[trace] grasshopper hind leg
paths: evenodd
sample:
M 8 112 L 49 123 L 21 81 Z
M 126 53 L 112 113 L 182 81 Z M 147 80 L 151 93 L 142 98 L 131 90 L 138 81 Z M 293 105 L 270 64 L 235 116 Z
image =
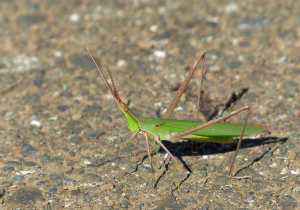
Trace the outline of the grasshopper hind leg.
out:
M 249 176 L 238 177 L 235 177 L 236 174 L 231 174 L 234 172 L 232 172 L 234 167 L 235 161 L 236 163 L 236 158 L 241 145 L 243 136 L 244 134 L 245 128 L 247 124 L 248 119 L 251 112 L 251 109 L 248 105 L 247 107 L 246 105 L 245 110 L 247 110 L 247 114 L 244 122 L 242 130 L 238 143 L 236 150 L 236 151 L 232 160 L 231 166 L 230 167 L 229 178 L 240 179 L 244 179 L 251 178 L 249 179 L 253 178 Z
M 171 153 L 162 143 L 159 139 L 159 136 L 157 135 L 153 135 L 154 137 L 154 141 L 162 147 L 168 154 L 173 160 L 175 165 L 173 173 L 172 180 L 170 188 L 171 188 L 173 183 L 174 183 L 174 180 L 177 168 L 177 161 L 173 155 Z
M 148 134 L 146 133 L 144 133 L 146 139 L 147 147 L 147 151 L 150 163 L 152 175 L 153 175 L 153 187 L 155 187 L 155 177 L 152 161 L 150 147 Z

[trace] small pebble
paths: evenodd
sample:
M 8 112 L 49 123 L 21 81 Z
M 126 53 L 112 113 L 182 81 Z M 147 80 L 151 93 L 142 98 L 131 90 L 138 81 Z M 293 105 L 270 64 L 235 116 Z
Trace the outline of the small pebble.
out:
M 110 198 L 113 200 L 117 200 L 120 196 L 117 194 L 115 195 L 114 195 Z
M 232 190 L 226 189 L 223 191 L 226 193 L 232 193 Z
M 176 203 L 177 202 L 174 196 L 173 195 L 169 195 L 168 199 L 173 203 Z
M 181 191 L 183 193 L 188 193 L 190 191 L 186 188 L 181 188 L 180 192 Z
M 83 117 L 82 116 L 81 114 L 75 114 L 73 115 L 72 116 L 72 120 L 79 120 Z
M 252 183 L 260 183 L 263 182 L 259 179 L 254 179 L 253 178 Z
M 2 169 L 5 171 L 9 172 L 14 170 L 14 167 L 8 166 L 4 166 Z
M 152 32 L 156 32 L 158 28 L 158 26 L 157 25 L 154 25 L 150 26 L 149 30 Z
M 90 105 L 88 106 L 83 109 L 83 112 L 89 112 L 97 110 L 100 111 L 102 110 L 102 107 L 99 105 Z
M 38 183 L 37 181 L 37 186 L 39 186 L 45 184 L 45 181 L 39 181 Z
M 57 91 L 55 91 L 52 95 L 53 98 L 55 98 L 61 95 L 61 92 Z
M 277 61 L 281 62 L 285 62 L 287 60 L 287 56 L 284 56 L 278 59 L 280 60 Z
M 63 112 L 69 109 L 69 107 L 65 105 L 60 105 L 56 107 L 56 109 L 62 112 Z
M 16 161 L 6 161 L 4 164 L 16 166 L 21 166 L 22 164 Z
M 84 199 L 84 195 L 78 195 L 77 198 L 80 199 Z
M 91 161 L 90 161 L 87 159 L 86 158 L 83 162 L 83 164 L 87 165 L 91 165 L 92 164 Z
M 284 105 L 282 101 L 272 101 L 267 104 L 271 109 L 274 109 L 283 107 L 283 105 Z
M 80 136 L 72 136 L 68 137 L 65 139 L 75 144 L 80 144 L 83 140 L 84 139 Z
M 103 130 L 99 129 L 87 129 L 89 130 L 85 130 L 84 133 L 85 136 L 90 137 L 94 139 L 97 139 L 101 136 L 105 134 L 105 132 Z
M 80 190 L 76 189 L 77 190 L 72 190 L 71 193 L 71 195 L 76 195 L 80 194 Z
M 41 128 L 42 126 L 41 122 L 39 121 L 34 120 L 30 122 L 31 125 L 36 127 Z
M 280 205 L 282 210 L 286 210 L 295 209 L 295 208 L 297 205 L 297 203 L 292 201 L 283 201 L 279 203 L 279 207 Z
M 8 187 L 12 185 L 12 183 L 10 182 L 5 181 L 1 183 L 3 184 L 2 185 L 6 187 Z
M 123 68 L 125 69 L 126 68 L 128 64 L 127 64 L 126 60 L 118 60 L 116 65 L 118 66 L 116 67 Z
M 50 191 L 50 193 L 54 194 L 57 190 L 57 188 L 51 188 Z
M 27 184 L 23 182 L 18 182 L 18 185 L 25 186 Z
M 90 196 L 86 196 L 84 199 L 84 202 L 90 202 L 91 201 L 91 197 Z
M 29 121 L 31 121 L 29 122 L 37 120 L 37 116 L 38 115 L 34 114 L 30 117 Z
M 226 13 L 234 13 L 239 11 L 240 9 L 239 5 L 235 2 L 230 2 L 230 3 L 226 5 L 225 9 Z
M 34 78 L 33 80 L 33 84 L 37 86 L 41 86 L 43 82 L 42 79 L 38 78 Z
M 296 109 L 293 111 L 293 115 L 297 117 L 300 117 L 300 109 Z
M 109 116 L 105 114 L 102 114 L 100 117 L 102 121 L 112 122 L 112 118 Z
M 138 42 L 137 43 L 138 47 L 145 50 L 151 50 L 153 48 L 153 44 L 151 42 L 145 41 L 140 41 Z
M 289 195 L 284 195 L 282 198 L 286 200 L 295 200 L 295 198 L 294 198 Z
M 178 195 L 179 193 L 179 191 L 177 190 L 173 190 L 172 194 L 174 195 Z
M 80 19 L 80 18 L 79 14 L 73 13 L 69 18 L 70 22 L 74 22 L 74 23 L 79 21 Z
M 131 190 L 130 193 L 132 195 L 137 195 L 139 193 L 135 190 Z
M 99 176 L 97 174 L 87 173 L 88 174 L 84 174 L 83 177 L 90 177 L 94 179 L 99 179 Z
M 22 176 L 18 175 L 10 175 L 9 178 L 12 179 L 21 181 L 23 178 Z
M 166 52 L 164 51 L 156 50 L 155 52 L 154 50 L 154 55 L 158 58 L 165 58 L 166 56 Z
M 24 154 L 34 153 L 37 152 L 37 149 L 36 149 L 30 145 L 26 143 L 25 142 L 22 146 L 23 155 Z
M 248 193 L 247 197 L 247 201 L 251 201 L 254 200 L 254 196 L 253 195 L 249 195 Z
M 14 111 L 7 111 L 4 116 L 6 118 L 10 118 L 14 113 Z
M 3 189 L 0 189 L 0 198 L 2 198 L 5 194 L 6 190 L 5 192 L 5 189 L 1 188 Z
M 211 172 L 215 172 L 216 170 L 216 166 L 209 166 L 209 171 Z

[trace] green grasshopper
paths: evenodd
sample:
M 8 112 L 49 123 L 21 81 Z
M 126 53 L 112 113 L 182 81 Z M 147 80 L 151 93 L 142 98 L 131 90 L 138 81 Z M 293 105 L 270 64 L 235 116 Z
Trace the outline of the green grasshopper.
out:
M 87 48 L 88 52 L 105 82 L 111 94 L 117 103 L 120 109 L 125 116 L 130 130 L 134 133 L 127 142 L 127 154 L 129 160 L 129 145 L 132 139 L 139 133 L 144 134 L 147 145 L 147 151 L 153 176 L 153 188 L 155 185 L 155 179 L 149 143 L 149 138 L 154 140 L 156 145 L 156 155 L 158 151 L 157 144 L 161 146 L 174 161 L 175 166 L 171 184 L 173 183 L 177 167 L 177 161 L 167 148 L 162 144 L 161 140 L 166 140 L 171 141 L 177 139 L 206 142 L 213 142 L 227 144 L 234 142 L 233 137 L 239 137 L 239 139 L 236 151 L 234 155 L 230 169 L 229 178 L 233 178 L 232 173 L 235 161 L 244 135 L 248 135 L 260 132 L 269 128 L 261 125 L 248 125 L 246 126 L 248 118 L 250 114 L 250 107 L 247 105 L 230 113 L 213 120 L 206 122 L 202 122 L 198 121 L 198 112 L 197 115 L 197 121 L 193 121 L 169 119 L 176 105 L 199 63 L 202 59 L 202 67 L 200 91 L 198 97 L 198 102 L 197 109 L 199 113 L 199 107 L 202 89 L 203 75 L 204 69 L 205 51 L 201 52 L 189 73 L 184 83 L 180 87 L 170 103 L 169 104 L 167 109 L 162 118 L 146 117 L 141 117 L 134 114 L 124 102 L 120 98 L 110 71 L 107 68 L 111 82 L 111 86 L 108 82 L 102 71 L 97 64 L 89 49 Z M 243 124 L 218 123 L 243 111 L 247 111 L 247 115 Z

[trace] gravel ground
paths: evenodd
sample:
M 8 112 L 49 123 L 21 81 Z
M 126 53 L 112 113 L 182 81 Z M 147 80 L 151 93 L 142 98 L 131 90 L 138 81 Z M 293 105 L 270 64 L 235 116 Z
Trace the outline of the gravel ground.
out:
M 1 172 L 0 203 L 2 209 L 182 209 L 299 209 L 300 189 L 299 153 L 300 99 L 299 93 L 300 85 L 300 1 L 219 1 L 215 0 L 195 1 L 162 1 L 154 0 L 114 1 L 76 0 L 64 1 L 12 0 L 1 1 L 0 8 L 0 157 Z M 206 111 L 201 118 L 215 116 L 222 109 L 233 93 L 246 92 L 226 112 L 233 110 L 249 104 L 253 110 L 248 123 L 269 126 L 269 131 L 245 139 L 235 165 L 236 175 L 249 175 L 254 179 L 228 179 L 230 163 L 237 144 L 223 145 L 214 143 L 198 146 L 197 153 L 193 152 L 193 143 L 184 141 L 163 142 L 179 162 L 174 186 L 170 187 L 174 164 L 161 148 L 159 152 L 159 164 L 155 166 L 156 188 L 152 183 L 152 176 L 144 136 L 138 136 L 130 146 L 131 163 L 126 159 L 126 142 L 132 134 L 123 115 L 119 110 L 87 53 L 86 46 L 88 46 L 102 67 L 108 66 L 111 70 L 121 97 L 137 115 L 159 117 L 166 108 L 179 84 L 183 82 L 186 74 L 202 49 L 206 51 L 204 90 Z M 195 119 L 196 89 L 199 85 L 200 71 L 197 71 L 172 116 L 177 119 Z M 233 123 L 243 123 L 245 113 L 228 120 Z M 155 158 L 154 146 L 151 154 Z

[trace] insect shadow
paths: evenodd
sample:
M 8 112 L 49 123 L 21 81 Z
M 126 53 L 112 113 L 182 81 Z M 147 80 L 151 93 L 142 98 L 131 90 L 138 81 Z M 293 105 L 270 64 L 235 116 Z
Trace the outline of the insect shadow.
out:
M 183 180 L 178 184 L 177 188 L 188 179 L 193 172 L 189 165 L 183 158 L 187 156 L 199 156 L 199 158 L 204 155 L 209 155 L 232 152 L 236 150 L 238 139 L 237 141 L 227 145 L 216 143 L 208 143 L 210 144 L 201 143 L 205 145 L 200 146 L 198 150 L 194 151 L 193 146 L 193 142 L 191 141 L 174 142 L 168 141 L 162 141 L 165 146 L 174 154 L 183 165 L 188 172 Z M 272 145 L 266 149 L 268 150 L 263 150 L 252 155 L 255 156 L 248 158 L 252 161 L 246 166 L 237 170 L 236 174 L 238 174 L 263 158 L 267 153 L 275 151 L 277 149 L 288 140 L 288 137 L 281 138 L 275 137 L 266 137 L 264 138 L 247 138 L 243 139 L 241 147 L 242 150 L 248 148 L 257 147 L 257 146 L 269 144 Z M 166 172 L 168 169 L 168 164 L 166 164 L 166 169 L 160 176 L 157 180 L 156 185 Z M 163 149 L 159 148 L 158 153 L 166 153 Z M 155 151 L 151 155 L 155 156 Z M 145 159 L 148 157 L 146 156 L 143 158 Z M 200 141 L 198 144 L 200 145 Z

